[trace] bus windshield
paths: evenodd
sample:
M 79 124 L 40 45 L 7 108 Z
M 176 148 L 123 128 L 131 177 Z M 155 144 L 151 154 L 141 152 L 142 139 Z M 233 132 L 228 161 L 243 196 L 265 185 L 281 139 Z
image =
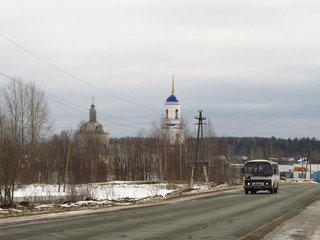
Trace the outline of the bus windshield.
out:
M 251 162 L 245 164 L 244 171 L 245 175 L 254 176 L 272 176 L 272 168 L 270 163 L 264 162 Z

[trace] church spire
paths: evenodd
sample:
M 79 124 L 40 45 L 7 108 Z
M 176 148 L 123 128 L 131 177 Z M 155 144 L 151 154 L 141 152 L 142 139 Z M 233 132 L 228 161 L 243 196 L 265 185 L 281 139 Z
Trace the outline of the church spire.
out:
M 174 96 L 174 74 L 172 77 L 172 94 L 170 95 Z
M 89 111 L 89 121 L 91 122 L 95 122 L 97 121 L 96 112 L 95 106 L 94 103 L 94 98 L 92 98 L 92 103 L 91 107 Z

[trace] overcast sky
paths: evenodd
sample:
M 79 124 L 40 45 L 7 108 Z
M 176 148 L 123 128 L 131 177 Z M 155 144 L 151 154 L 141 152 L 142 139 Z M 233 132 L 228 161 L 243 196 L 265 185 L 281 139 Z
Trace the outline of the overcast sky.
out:
M 217 136 L 252 136 L 288 138 L 313 137 L 320 138 L 320 13 L 320 1 L 268 0 L 264 1 L 250 0 L 53 0 L 0 0 L 0 73 L 27 81 L 33 81 L 50 96 L 59 99 L 59 103 L 50 99 L 49 103 L 52 115 L 56 122 L 56 132 L 68 129 L 76 129 L 82 120 L 88 120 L 88 113 L 93 97 L 98 114 L 98 120 L 109 130 L 111 137 L 137 136 L 139 129 L 148 129 L 163 116 L 164 102 L 171 93 L 171 77 L 175 74 L 175 94 L 180 99 L 182 115 L 192 127 L 196 121 L 195 117 L 201 109 L 210 121 Z M 0 85 L 7 84 L 10 80 L 0 74 Z

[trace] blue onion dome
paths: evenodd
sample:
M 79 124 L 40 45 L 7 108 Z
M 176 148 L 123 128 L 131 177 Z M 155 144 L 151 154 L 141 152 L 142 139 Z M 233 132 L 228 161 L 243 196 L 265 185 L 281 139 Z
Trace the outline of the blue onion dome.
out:
M 167 99 L 166 102 L 179 102 L 178 98 L 174 95 L 170 95 Z

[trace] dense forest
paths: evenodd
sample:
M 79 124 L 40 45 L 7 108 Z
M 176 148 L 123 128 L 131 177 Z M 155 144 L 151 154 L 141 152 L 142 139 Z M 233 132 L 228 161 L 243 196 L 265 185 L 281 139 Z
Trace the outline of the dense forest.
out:
M 216 139 L 218 145 L 227 147 L 227 151 L 223 154 L 230 158 L 230 160 L 237 160 L 237 156 L 245 156 L 250 159 L 257 158 L 263 158 L 267 159 L 272 158 L 278 159 L 278 161 L 282 162 L 291 158 L 295 160 L 302 158 L 309 158 L 314 163 L 320 163 L 320 140 L 313 138 L 302 138 L 286 139 L 271 137 L 272 138 L 252 137 L 220 137 Z

